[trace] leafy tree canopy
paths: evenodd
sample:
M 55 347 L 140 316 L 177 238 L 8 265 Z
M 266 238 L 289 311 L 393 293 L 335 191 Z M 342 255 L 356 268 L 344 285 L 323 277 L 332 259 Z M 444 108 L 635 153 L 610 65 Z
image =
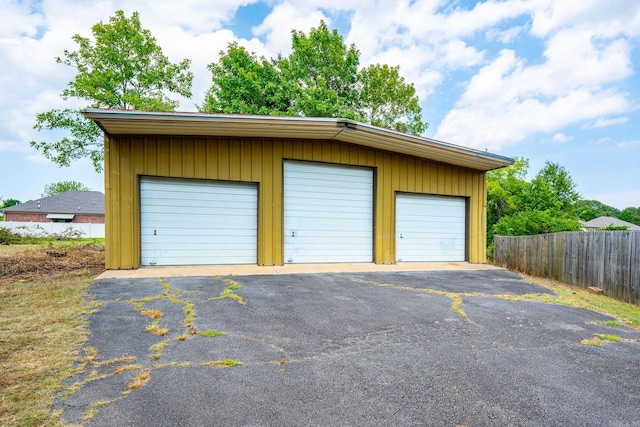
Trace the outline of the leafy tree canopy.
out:
M 620 219 L 640 226 L 640 207 L 630 207 L 623 209 L 618 217 Z
M 346 46 L 341 35 L 335 30 L 330 30 L 322 20 L 320 25 L 307 33 L 293 30 L 292 35 L 292 53 L 288 56 L 269 59 L 257 57 L 236 43 L 230 43 L 226 51 L 220 52 L 220 59 L 208 65 L 212 75 L 212 84 L 199 111 L 207 112 L 305 116 L 310 117 L 338 117 L 352 119 L 415 134 L 423 133 L 428 125 L 422 121 L 421 110 L 414 86 L 400 77 L 399 68 L 386 65 L 372 65 L 359 71 L 359 52 L 354 45 Z
M 529 164 L 528 159 L 516 158 L 514 164 L 508 167 L 487 173 L 487 244 L 491 245 L 494 235 L 526 235 L 566 231 L 579 231 L 580 225 L 576 210 L 579 195 L 575 189 L 575 184 L 566 169 L 557 163 L 547 162 L 531 181 L 526 180 Z
M 21 201 L 20 201 L 16 199 L 10 199 L 4 200 L 0 199 L 0 209 L 2 209 L 13 206 L 21 204 Z
M 532 235 L 565 231 L 580 231 L 581 229 L 578 217 L 548 210 L 524 210 L 509 216 L 502 217 L 494 226 L 493 234 L 507 236 Z
M 571 177 L 564 167 L 558 164 L 547 161 L 545 165 L 531 182 L 531 191 L 528 204 L 531 208 L 541 210 L 548 210 L 554 212 L 562 212 L 566 214 L 574 214 L 576 204 L 580 197 L 578 192 L 575 189 L 576 185 Z
M 581 220 L 585 221 L 589 221 L 602 216 L 619 217 L 620 213 L 620 210 L 595 200 L 579 200 L 576 204 L 576 210 L 578 215 Z
M 68 191 L 73 191 L 71 190 L 80 191 L 90 191 L 90 188 L 89 188 L 80 182 L 71 180 L 67 181 L 62 181 L 46 185 L 45 185 L 43 193 L 42 192 L 41 197 L 47 197 L 62 193 Z
M 160 110 L 174 110 L 178 105 L 178 101 L 167 97 L 168 92 L 190 97 L 193 74 L 189 71 L 190 61 L 185 59 L 176 64 L 169 61 L 149 30 L 142 29 L 138 13 L 134 12 L 128 19 L 122 10 L 117 10 L 107 23 L 97 23 L 92 28 L 93 40 L 76 34 L 72 38 L 79 48 L 74 51 L 64 51 L 63 57 L 57 57 L 55 62 L 73 67 L 78 72 L 61 95 L 63 99 L 76 98 L 88 101 L 87 107 L 98 108 Z M 34 128 L 38 130 L 66 130 L 69 135 L 54 143 L 31 141 L 31 146 L 41 151 L 45 157 L 61 166 L 69 166 L 71 161 L 87 157 L 91 159 L 97 172 L 102 169 L 103 147 L 101 130 L 91 121 L 87 119 L 76 109 L 56 109 L 37 114 Z

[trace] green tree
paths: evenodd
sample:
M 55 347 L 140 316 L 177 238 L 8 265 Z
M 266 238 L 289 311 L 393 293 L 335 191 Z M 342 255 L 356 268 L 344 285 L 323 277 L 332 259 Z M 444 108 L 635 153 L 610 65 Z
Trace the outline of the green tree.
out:
M 576 212 L 580 219 L 584 221 L 589 221 L 598 217 L 607 216 L 618 218 L 620 214 L 620 210 L 595 200 L 586 200 L 578 200 L 576 204 Z
M 21 201 L 20 201 L 16 199 L 10 199 L 4 200 L 0 199 L 0 209 L 2 209 L 13 206 L 21 204 Z
M 227 52 L 221 51 L 219 63 L 211 63 L 208 67 L 212 74 L 213 85 L 206 93 L 204 102 L 199 110 L 209 112 L 251 114 L 272 115 L 295 114 L 293 107 L 293 94 L 294 86 L 286 81 L 273 60 L 269 61 L 264 58 L 258 58 L 236 43 L 229 43 Z
M 487 243 L 490 244 L 493 240 L 495 224 L 502 218 L 526 209 L 526 198 L 530 191 L 530 183 L 526 181 L 526 177 L 530 163 L 527 159 L 515 157 L 514 164 L 508 167 L 487 172 Z
M 42 192 L 41 197 L 47 197 L 51 196 L 68 191 L 90 191 L 90 188 L 89 188 L 80 182 L 71 180 L 67 181 L 62 181 L 46 185 L 45 185 L 43 193 Z
M 99 23 L 92 26 L 93 40 L 76 34 L 72 38 L 79 48 L 74 51 L 64 51 L 63 57 L 57 57 L 55 62 L 73 67 L 78 72 L 61 95 L 63 99 L 76 98 L 88 101 L 87 107 L 100 108 L 155 110 L 174 110 L 180 102 L 166 96 L 167 92 L 190 97 L 193 74 L 189 71 L 190 61 L 186 59 L 176 64 L 170 62 L 149 31 L 141 27 L 138 13 L 134 12 L 128 19 L 122 10 L 117 10 L 107 23 Z M 31 146 L 41 151 L 44 156 L 61 166 L 69 166 L 71 161 L 87 157 L 91 159 L 97 172 L 102 169 L 103 147 L 101 130 L 91 121 L 82 116 L 79 109 L 56 109 L 37 114 L 34 128 L 38 130 L 66 130 L 70 135 L 54 143 L 31 141 Z
M 509 236 L 530 235 L 559 232 L 564 231 L 580 231 L 581 228 L 578 217 L 564 214 L 550 210 L 527 210 L 518 212 L 512 215 L 501 218 L 494 226 L 494 235 L 504 235 Z
M 314 117 L 341 117 L 353 119 L 357 119 L 358 102 L 356 85 L 358 76 L 359 52 L 354 45 L 348 47 L 344 44 L 342 36 L 335 30 L 329 30 L 325 22 L 323 20 L 317 28 L 312 28 L 308 35 L 300 31 L 292 31 L 292 52 L 287 58 L 279 58 L 278 64 L 286 81 L 295 82 L 298 88 L 296 100 L 296 107 L 299 115 Z
M 514 164 L 508 167 L 487 173 L 487 243 L 490 249 L 495 235 L 527 235 L 565 231 L 580 231 L 579 219 L 576 213 L 576 207 L 579 195 L 575 189 L 575 183 L 565 168 L 558 164 L 547 161 L 544 166 L 529 183 L 526 179 L 529 164 L 527 159 L 516 158 Z
M 406 83 L 404 78 L 399 74 L 399 66 L 393 67 L 376 64 L 361 70 L 358 76 L 360 87 L 359 98 L 361 103 L 359 112 L 365 121 L 374 125 L 413 134 L 422 134 L 427 128 L 427 124 L 422 121 L 421 109 L 414 85 Z
M 574 214 L 576 210 L 576 204 L 580 197 L 578 192 L 575 189 L 576 185 L 571 177 L 564 167 L 556 163 L 547 161 L 545 165 L 531 182 L 531 191 L 528 206 L 534 210 L 549 210 L 553 212 L 561 212 L 565 214 Z
M 640 207 L 627 207 L 620 212 L 619 219 L 632 223 L 636 225 L 640 225 Z
M 272 59 L 258 58 L 236 43 L 230 43 L 227 50 L 220 53 L 220 60 L 208 65 L 212 75 L 212 85 L 206 94 L 205 101 L 199 109 L 203 112 L 240 113 L 318 117 L 338 117 L 352 119 L 415 134 L 421 134 L 428 126 L 421 120 L 421 109 L 413 85 L 406 83 L 399 73 L 399 67 L 373 65 L 358 72 L 360 53 L 354 45 L 346 46 L 341 35 L 335 30 L 330 30 L 322 20 L 320 25 L 307 34 L 293 30 L 292 35 L 292 51 L 289 56 Z

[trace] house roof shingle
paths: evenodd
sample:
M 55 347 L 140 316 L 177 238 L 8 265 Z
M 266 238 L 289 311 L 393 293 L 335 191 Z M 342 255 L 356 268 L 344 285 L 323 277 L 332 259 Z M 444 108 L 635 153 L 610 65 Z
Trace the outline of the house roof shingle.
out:
M 41 213 L 72 214 L 104 214 L 104 193 L 97 191 L 76 191 L 74 190 L 39 199 L 30 201 L 3 209 L 2 212 Z
M 583 227 L 588 229 L 601 228 L 606 227 L 610 225 L 617 226 L 627 226 L 629 230 L 640 230 L 640 226 L 624 221 L 614 217 L 604 216 L 599 217 L 583 223 Z

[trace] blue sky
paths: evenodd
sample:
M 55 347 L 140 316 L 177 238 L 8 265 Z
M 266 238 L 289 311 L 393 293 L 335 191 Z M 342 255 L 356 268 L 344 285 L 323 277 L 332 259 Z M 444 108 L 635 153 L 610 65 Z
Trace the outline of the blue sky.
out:
M 83 107 L 83 101 L 62 99 L 58 96 L 75 74 L 72 68 L 55 63 L 55 57 L 76 47 L 71 38 L 75 33 L 89 37 L 92 24 L 106 20 L 118 9 L 139 12 L 143 27 L 150 30 L 171 60 L 191 59 L 194 76 L 193 98 L 180 100 L 180 111 L 196 111 L 211 81 L 206 67 L 233 40 L 266 57 L 289 53 L 291 29 L 307 31 L 323 19 L 360 50 L 362 67 L 376 62 L 399 66 L 406 79 L 414 83 L 420 97 L 424 120 L 430 123 L 426 136 L 507 156 L 525 157 L 530 160 L 530 175 L 537 173 L 547 160 L 566 167 L 583 198 L 597 200 L 618 208 L 640 207 L 640 3 L 628 0 L 583 0 L 575 2 L 552 0 L 458 1 L 419 0 L 409 1 L 339 0 L 227 0 L 139 1 L 109 0 L 50 0 L 30 1 L 0 0 L 0 119 L 0 197 L 25 201 L 39 197 L 46 184 L 62 180 L 79 180 L 95 190 L 104 191 L 103 176 L 94 172 L 88 161 L 78 161 L 66 169 L 50 163 L 28 145 L 30 140 L 53 140 L 57 135 L 32 130 L 36 113 L 54 108 Z

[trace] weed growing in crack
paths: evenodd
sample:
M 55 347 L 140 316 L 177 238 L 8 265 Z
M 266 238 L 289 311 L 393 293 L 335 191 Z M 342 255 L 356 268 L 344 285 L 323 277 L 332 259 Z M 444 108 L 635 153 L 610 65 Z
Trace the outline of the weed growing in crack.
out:
M 232 359 L 221 359 L 223 360 L 211 361 L 202 363 L 201 366 L 213 366 L 221 368 L 225 368 L 241 366 L 242 362 Z
M 620 337 L 615 335 L 605 334 L 594 334 L 594 337 L 590 339 L 583 339 L 580 344 L 594 346 L 599 346 L 605 342 L 621 342 L 624 340 Z
M 623 341 L 621 337 L 615 335 L 605 334 L 596 334 L 596 338 L 597 337 L 603 340 L 615 342 L 621 342 Z
M 152 360 L 159 360 L 162 356 L 162 351 L 169 342 L 168 338 L 164 340 L 159 342 L 151 346 L 149 350 L 153 353 L 149 355 L 149 359 Z
M 581 344 L 583 345 L 594 346 L 600 346 L 602 342 L 598 337 L 596 337 L 589 339 L 585 339 L 581 340 Z
M 163 314 L 161 311 L 152 309 L 144 309 L 140 311 L 141 314 L 151 318 L 152 319 L 157 319 L 161 318 Z
M 160 327 L 158 321 L 146 326 L 146 331 L 151 333 L 157 336 L 164 336 L 169 332 L 169 328 Z
M 235 300 L 237 302 L 242 305 L 246 305 L 244 299 L 240 296 L 233 292 L 243 286 L 241 284 L 229 278 L 223 280 L 228 285 L 221 293 L 218 297 L 211 298 L 208 300 L 221 300 L 226 298 Z
M 190 301 L 185 301 L 183 307 L 183 312 L 184 312 L 186 316 L 184 322 L 186 324 L 191 324 L 194 320 L 196 315 L 195 312 L 193 303 Z
M 115 375 L 124 372 L 137 370 L 141 370 L 142 366 L 138 364 L 129 364 L 131 365 L 127 365 L 121 366 L 113 369 L 108 373 L 111 375 Z
M 171 363 L 160 364 L 156 364 L 155 363 L 154 368 L 159 369 L 161 369 L 169 367 L 190 367 L 192 363 L 188 362 L 169 362 Z
M 141 372 L 137 374 L 135 379 L 131 382 L 128 384 L 127 389 L 132 390 L 143 387 L 146 384 L 150 377 L 151 373 L 151 371 L 147 369 L 146 369 Z
M 352 279 L 356 282 L 383 287 L 392 288 L 400 290 L 417 291 L 449 297 L 453 302 L 450 309 L 466 319 L 467 315 L 461 308 L 462 302 L 462 297 L 477 297 L 484 296 L 484 294 L 476 293 L 458 293 L 441 291 L 430 289 L 402 286 L 397 286 L 390 284 L 384 284 L 373 281 L 365 281 L 361 279 Z
M 138 357 L 134 356 L 126 356 L 122 357 L 99 362 L 94 362 L 92 366 L 99 367 L 118 364 L 123 363 L 132 363 L 136 361 Z
M 621 323 L 622 322 L 609 320 L 607 321 L 603 321 L 597 320 L 595 321 L 589 322 L 589 324 L 598 325 L 603 325 L 613 327 L 619 327 L 624 325 Z
M 225 336 L 226 334 L 225 332 L 214 330 L 207 330 L 198 332 L 196 333 L 200 336 L 207 337 L 212 337 Z

